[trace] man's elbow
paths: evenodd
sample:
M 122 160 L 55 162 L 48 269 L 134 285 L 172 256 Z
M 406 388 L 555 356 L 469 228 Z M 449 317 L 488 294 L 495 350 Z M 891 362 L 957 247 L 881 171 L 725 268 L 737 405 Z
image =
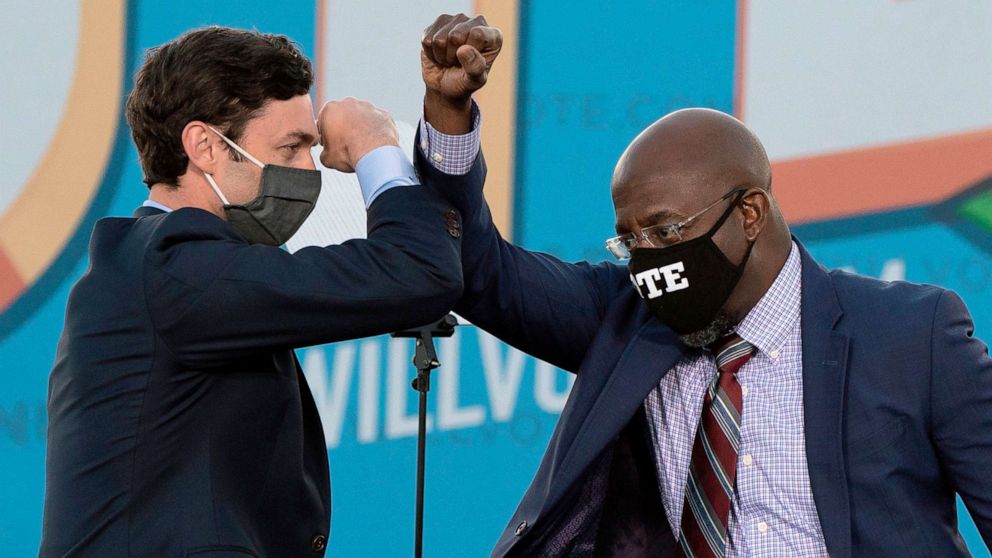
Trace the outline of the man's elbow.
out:
M 461 267 L 460 265 L 456 265 L 444 270 L 438 277 L 438 287 L 436 295 L 441 316 L 451 311 L 460 299 L 464 291 L 464 280 Z
M 429 281 L 430 287 L 418 304 L 418 313 L 423 322 L 426 323 L 438 320 L 452 310 L 461 297 L 464 290 L 464 283 L 460 266 L 453 266 L 445 269 L 439 269 L 432 273 Z

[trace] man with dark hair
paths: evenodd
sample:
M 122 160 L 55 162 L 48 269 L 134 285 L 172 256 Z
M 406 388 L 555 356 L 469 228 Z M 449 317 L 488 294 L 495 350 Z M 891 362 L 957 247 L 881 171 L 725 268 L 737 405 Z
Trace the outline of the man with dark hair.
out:
M 286 100 L 307 95 L 314 80 L 311 63 L 285 36 L 244 31 L 221 27 L 210 27 L 186 34 L 167 44 L 149 49 L 146 64 L 138 71 L 135 87 L 127 99 L 126 114 L 145 174 L 145 181 L 149 188 L 159 183 L 177 188 L 179 177 L 187 172 L 188 158 L 182 146 L 182 130 L 190 121 L 197 120 L 214 123 L 225 122 L 227 138 L 239 142 L 249 120 L 258 115 L 269 100 Z
M 424 182 L 442 190 L 462 212 L 465 292 L 455 310 L 509 344 L 578 375 L 533 482 L 493 550 L 493 557 L 791 557 L 970 556 L 957 527 L 956 495 L 963 500 L 988 546 L 992 541 L 992 365 L 986 345 L 974 337 L 972 319 L 958 295 L 938 287 L 882 281 L 822 268 L 790 233 L 773 195 L 769 162 L 759 139 L 734 117 L 709 109 L 684 109 L 661 118 L 635 138 L 618 161 L 612 181 L 616 236 L 605 241 L 610 254 L 627 265 L 570 263 L 512 245 L 499 236 L 481 193 L 486 171 L 478 148 L 479 123 L 469 88 L 444 90 L 443 83 L 471 83 L 486 71 L 501 48 L 498 31 L 463 16 L 442 16 L 424 32 L 422 58 L 428 135 L 436 146 L 460 146 L 439 158 L 463 162 L 443 172 L 418 151 L 417 164 Z
M 46 499 L 41 556 L 148 557 L 320 556 L 326 548 L 330 514 L 330 490 L 326 449 L 318 413 L 292 349 L 408 328 L 438 319 L 450 308 L 461 291 L 459 215 L 418 182 L 412 166 L 399 149 L 396 128 L 387 114 L 354 98 L 325 104 L 316 123 L 309 93 L 313 77 L 310 63 L 286 37 L 215 27 L 190 32 L 149 52 L 127 103 L 127 116 L 151 193 L 132 218 L 104 218 L 95 225 L 90 244 L 90 267 L 70 292 L 64 329 L 50 379 Z M 320 139 L 324 146 L 320 162 L 334 169 L 357 172 L 368 212 L 368 239 L 288 253 L 278 247 L 294 233 L 312 209 L 322 182 L 309 150 Z

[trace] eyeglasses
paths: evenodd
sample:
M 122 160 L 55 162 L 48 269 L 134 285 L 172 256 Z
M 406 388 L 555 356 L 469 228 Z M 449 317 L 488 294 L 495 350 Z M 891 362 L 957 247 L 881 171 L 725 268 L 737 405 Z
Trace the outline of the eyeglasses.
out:
M 606 249 L 619 260 L 625 260 L 630 258 L 632 250 L 644 241 L 653 247 L 667 247 L 682 241 L 682 230 L 694 220 L 730 197 L 744 192 L 746 188 L 737 188 L 730 191 L 714 202 L 681 222 L 669 225 L 660 224 L 641 229 L 638 233 L 629 233 L 606 240 Z

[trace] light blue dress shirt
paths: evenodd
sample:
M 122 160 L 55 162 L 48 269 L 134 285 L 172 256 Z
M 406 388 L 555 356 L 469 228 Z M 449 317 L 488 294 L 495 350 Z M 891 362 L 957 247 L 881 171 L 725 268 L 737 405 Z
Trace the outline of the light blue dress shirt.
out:
M 142 207 L 150 207 L 158 209 L 168 213 L 173 212 L 172 208 L 170 208 L 160 203 L 150 199 L 148 199 L 143 202 Z
M 376 198 L 384 192 L 394 187 L 419 185 L 419 181 L 413 166 L 400 147 L 388 145 L 377 148 L 364 155 L 356 164 L 355 170 L 367 209 Z

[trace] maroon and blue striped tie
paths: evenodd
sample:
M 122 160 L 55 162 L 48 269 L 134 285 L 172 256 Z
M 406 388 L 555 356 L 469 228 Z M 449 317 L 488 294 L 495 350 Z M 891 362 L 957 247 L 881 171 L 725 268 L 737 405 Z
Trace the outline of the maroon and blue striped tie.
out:
M 728 540 L 729 515 L 734 493 L 737 461 L 740 444 L 740 431 L 742 404 L 742 390 L 735 373 L 754 355 L 754 347 L 733 333 L 717 341 L 709 348 L 716 356 L 718 376 L 706 393 L 694 443 L 685 492 L 679 539 L 680 555 L 689 558 L 724 557 Z

